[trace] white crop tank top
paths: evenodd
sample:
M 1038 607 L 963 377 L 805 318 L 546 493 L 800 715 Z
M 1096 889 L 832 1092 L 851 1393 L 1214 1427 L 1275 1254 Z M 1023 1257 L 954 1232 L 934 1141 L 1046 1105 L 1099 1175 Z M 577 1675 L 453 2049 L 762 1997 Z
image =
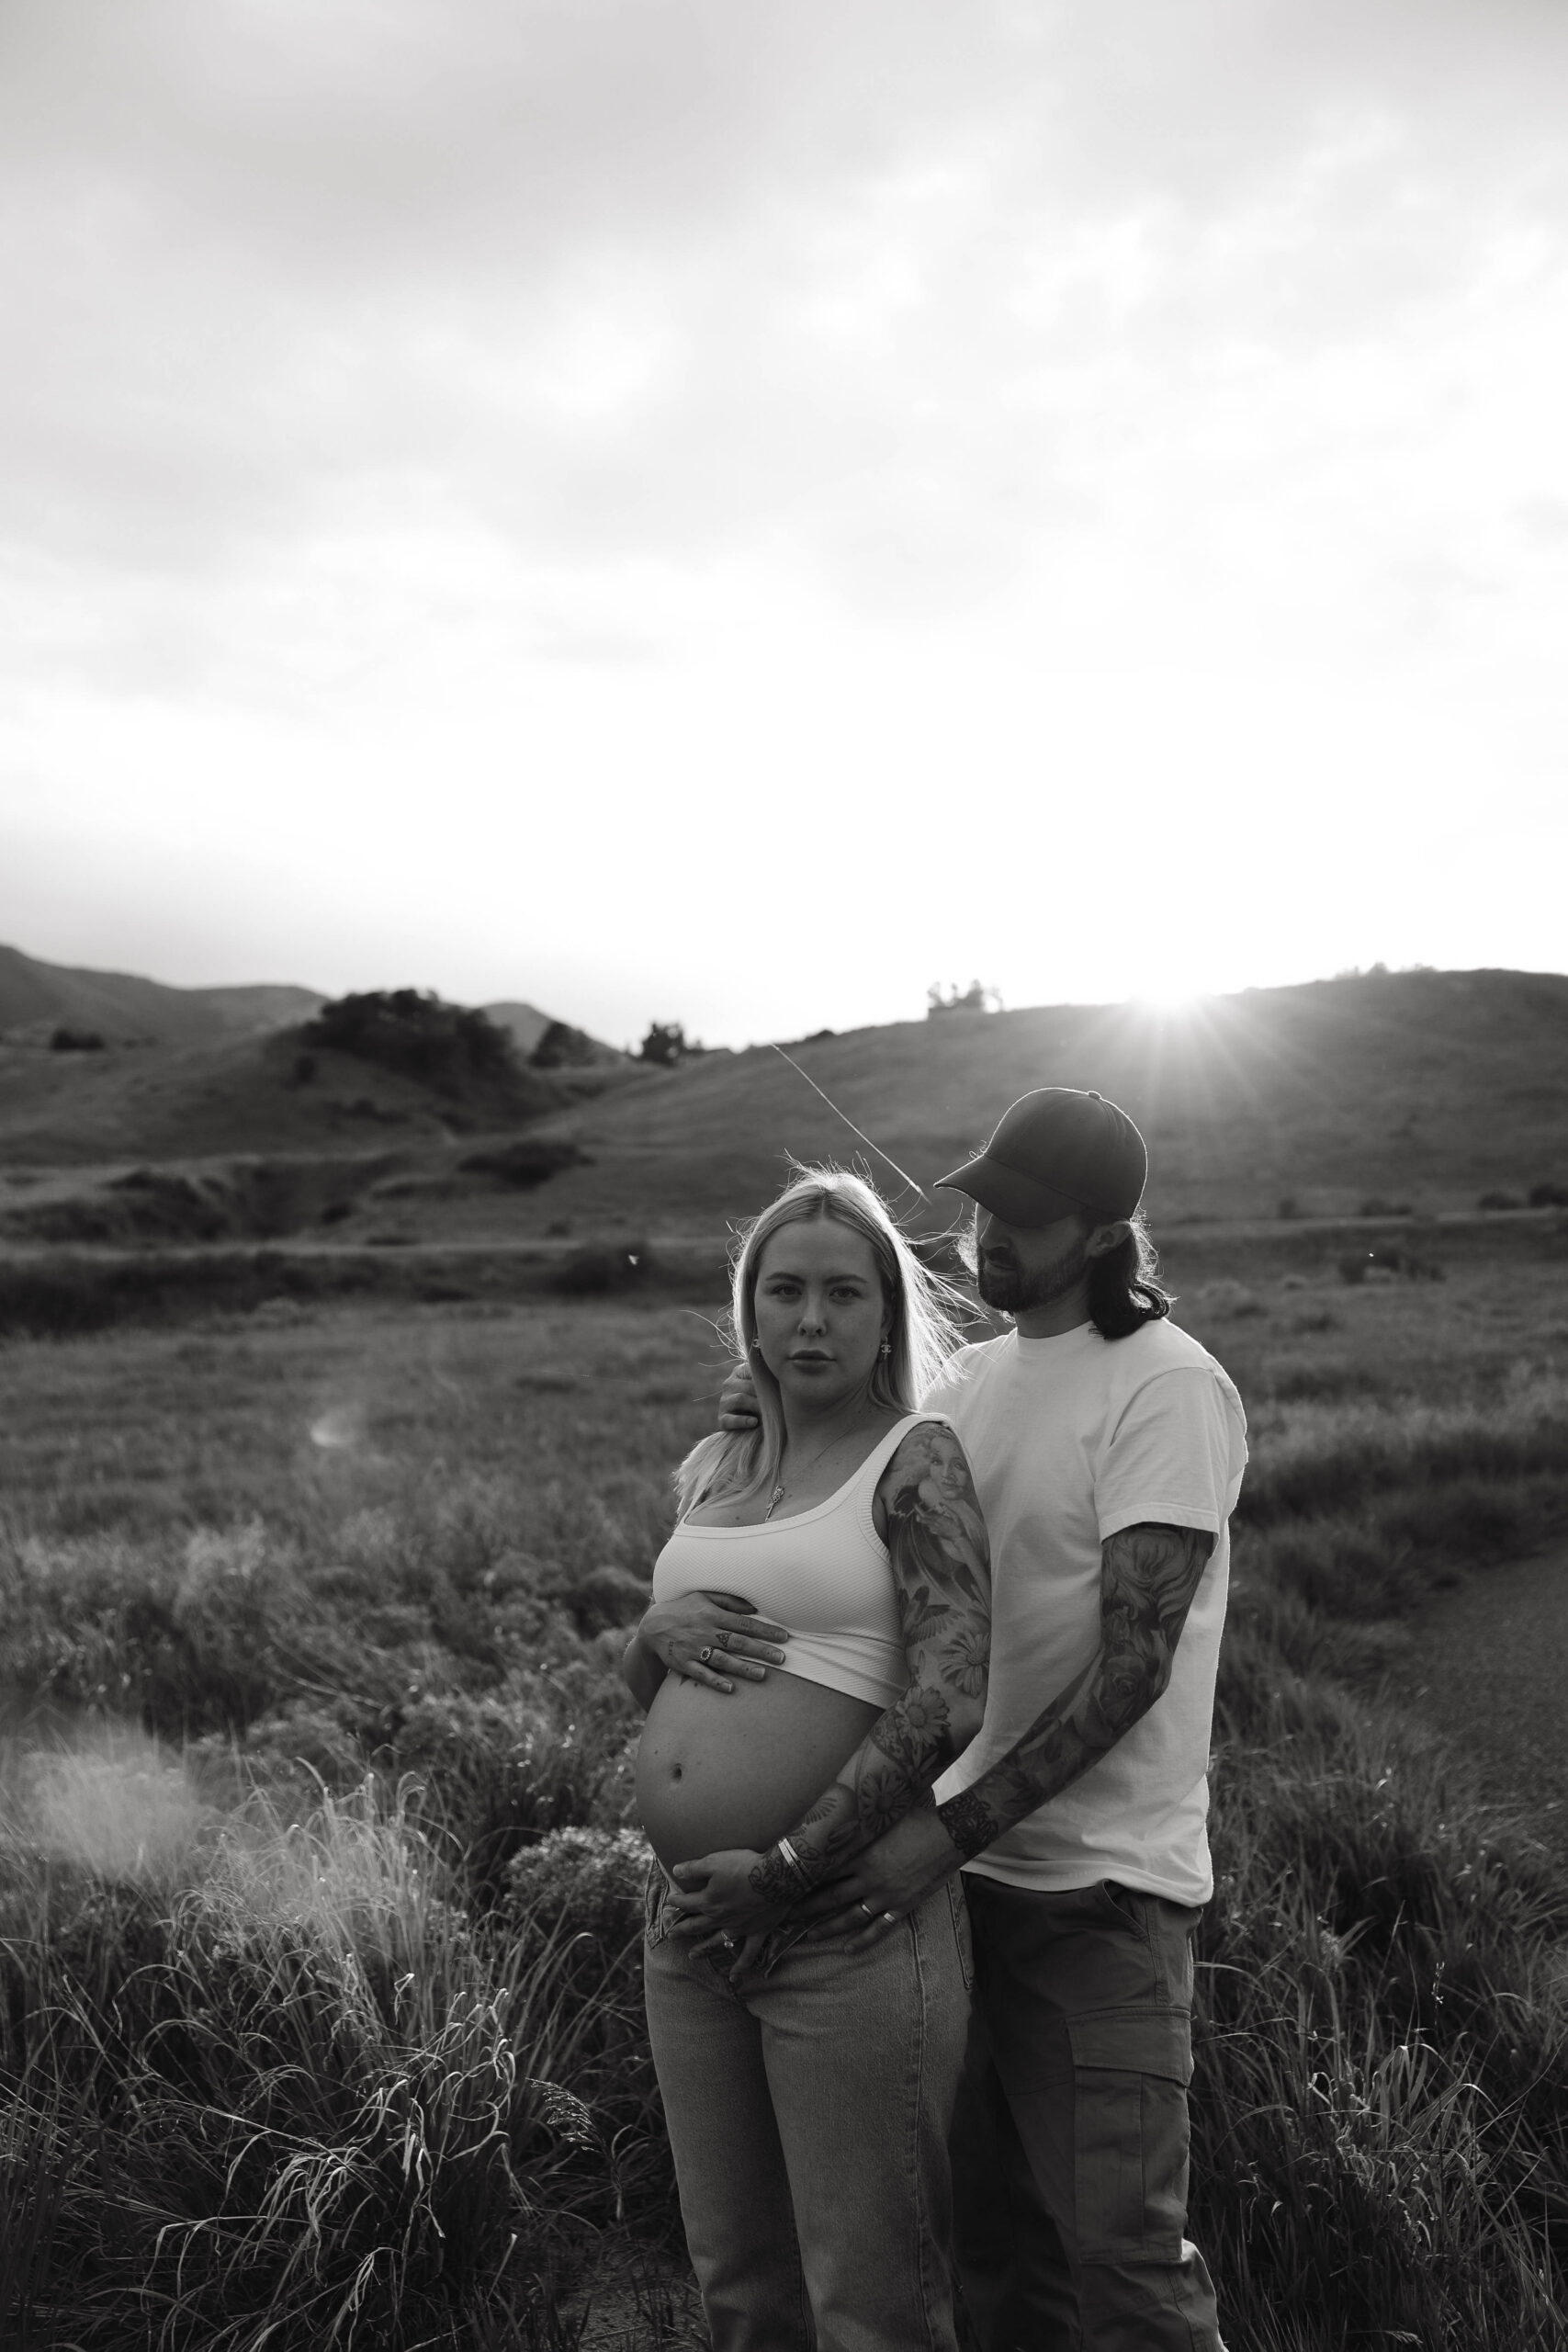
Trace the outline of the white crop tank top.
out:
M 887 1547 L 877 1535 L 872 1509 L 878 1481 L 902 1439 L 916 1426 L 945 1417 L 918 1412 L 890 1429 L 845 1485 L 824 1502 L 786 1519 L 733 1527 L 680 1523 L 656 1561 L 651 1586 L 654 1600 L 669 1600 L 703 1589 L 734 1593 L 790 1632 L 782 1669 L 886 1709 L 897 1701 L 908 1685 L 908 1672 Z

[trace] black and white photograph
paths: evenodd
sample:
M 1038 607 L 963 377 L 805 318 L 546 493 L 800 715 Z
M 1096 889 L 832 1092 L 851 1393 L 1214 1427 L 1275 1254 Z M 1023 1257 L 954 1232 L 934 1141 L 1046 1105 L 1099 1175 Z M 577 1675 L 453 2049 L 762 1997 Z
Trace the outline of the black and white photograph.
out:
M 45 2352 L 1562 2352 L 1568 2307 L 1568 7 L 1533 0 L 0 0 L 0 2347 Z

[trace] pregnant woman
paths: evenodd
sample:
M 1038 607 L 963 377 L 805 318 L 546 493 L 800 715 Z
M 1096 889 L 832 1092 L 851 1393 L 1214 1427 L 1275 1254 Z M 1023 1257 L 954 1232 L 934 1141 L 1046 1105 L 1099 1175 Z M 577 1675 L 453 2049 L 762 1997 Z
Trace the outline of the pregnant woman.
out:
M 693 2260 L 716 2352 L 953 2352 L 946 2139 L 965 2040 L 970 1972 L 963 1892 L 953 1879 L 863 1952 L 798 1936 L 789 1906 L 918 1802 L 981 1723 L 988 1645 L 988 1563 L 983 1525 L 963 1453 L 949 1425 L 909 1409 L 954 1345 L 961 1301 L 920 1265 L 872 1187 L 834 1170 L 807 1170 L 750 1227 L 735 1264 L 732 1316 L 758 1388 L 759 1429 L 703 1441 L 678 1474 L 682 1519 L 654 1569 L 654 1600 L 626 1651 L 626 1679 L 649 1714 L 637 1758 L 638 1809 L 662 1867 L 650 1900 L 646 1975 L 649 2020 Z

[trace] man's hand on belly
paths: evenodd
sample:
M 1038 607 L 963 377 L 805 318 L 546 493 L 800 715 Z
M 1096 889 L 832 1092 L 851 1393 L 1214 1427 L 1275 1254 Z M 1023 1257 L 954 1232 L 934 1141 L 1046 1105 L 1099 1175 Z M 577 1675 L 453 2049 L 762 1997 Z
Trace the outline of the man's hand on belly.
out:
M 851 1951 L 869 1947 L 886 1932 L 890 1924 L 914 1912 L 930 1893 L 962 1865 L 963 1856 L 948 1836 L 937 1812 L 927 1805 L 908 1813 L 892 1829 L 857 1856 L 849 1871 L 795 1905 L 791 1919 L 810 1921 L 814 1941 L 849 1936 Z

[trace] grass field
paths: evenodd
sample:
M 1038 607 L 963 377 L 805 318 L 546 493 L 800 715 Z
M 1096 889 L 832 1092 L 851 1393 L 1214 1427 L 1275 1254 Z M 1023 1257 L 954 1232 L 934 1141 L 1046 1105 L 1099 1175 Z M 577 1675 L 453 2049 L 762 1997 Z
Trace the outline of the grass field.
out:
M 626 1815 L 633 1713 L 612 1667 L 671 1517 L 669 1467 L 709 1420 L 723 1359 L 704 1313 L 652 1295 L 634 1302 L 322 1302 L 0 1347 L 0 1579 L 10 1693 L 0 1762 L 0 2341 L 21 2346 L 457 2347 L 686 2341 L 680 2234 L 637 2002 L 642 1846 Z M 1529 1826 L 1482 1805 L 1462 1758 L 1391 1709 L 1378 1679 L 1433 1586 L 1520 1553 L 1568 1520 L 1568 1261 L 1468 1255 L 1440 1281 L 1351 1282 L 1217 1245 L 1175 1261 L 1182 1317 L 1237 1376 L 1254 1430 L 1216 1732 L 1216 1896 L 1203 1929 L 1193 2225 L 1219 2278 L 1229 2340 L 1254 2352 L 1405 2343 L 1449 2352 L 1557 2346 L 1568 2329 L 1568 1874 Z

